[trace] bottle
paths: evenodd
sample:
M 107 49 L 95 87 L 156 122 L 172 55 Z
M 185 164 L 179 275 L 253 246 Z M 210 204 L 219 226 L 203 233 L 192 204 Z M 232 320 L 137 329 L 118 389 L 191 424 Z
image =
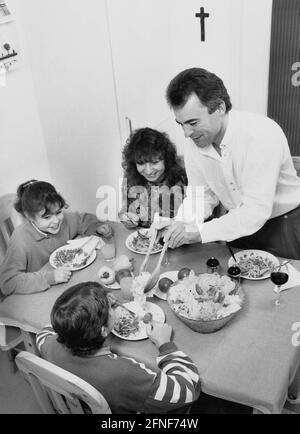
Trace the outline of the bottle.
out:
M 241 275 L 241 270 L 238 266 L 234 265 L 230 267 L 229 267 L 227 271 L 227 275 L 234 281 L 236 282 L 236 288 L 240 285 Z
M 206 263 L 207 267 L 207 271 L 210 273 L 213 273 L 218 272 L 220 264 L 218 260 L 214 257 L 209 258 Z

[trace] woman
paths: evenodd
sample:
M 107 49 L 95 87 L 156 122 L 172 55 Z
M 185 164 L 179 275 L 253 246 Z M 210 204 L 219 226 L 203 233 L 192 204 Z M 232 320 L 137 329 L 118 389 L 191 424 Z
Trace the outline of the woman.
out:
M 158 212 L 161 216 L 173 218 L 176 214 L 178 209 L 184 198 L 187 181 L 185 170 L 179 160 L 175 147 L 166 134 L 162 132 L 149 128 L 142 128 L 135 131 L 132 136 L 128 139 L 123 151 L 123 161 L 124 177 L 122 189 L 122 208 L 119 214 L 120 220 L 129 230 L 138 226 L 149 227 L 152 223 L 154 214 Z

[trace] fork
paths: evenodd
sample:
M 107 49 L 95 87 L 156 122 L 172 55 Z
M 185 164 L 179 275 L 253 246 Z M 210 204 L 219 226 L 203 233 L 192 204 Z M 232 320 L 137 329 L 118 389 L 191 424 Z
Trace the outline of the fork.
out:
M 144 293 L 147 293 L 155 286 L 159 279 L 160 273 L 161 264 L 164 256 L 167 250 L 168 246 L 168 242 L 165 242 L 165 243 L 161 252 L 157 265 L 153 271 L 151 275 L 147 284 L 144 289 Z
M 136 313 L 131 310 L 126 306 L 122 303 L 117 300 L 115 300 L 114 303 L 114 305 L 118 306 L 122 308 L 131 314 L 131 316 L 136 317 L 137 317 Z

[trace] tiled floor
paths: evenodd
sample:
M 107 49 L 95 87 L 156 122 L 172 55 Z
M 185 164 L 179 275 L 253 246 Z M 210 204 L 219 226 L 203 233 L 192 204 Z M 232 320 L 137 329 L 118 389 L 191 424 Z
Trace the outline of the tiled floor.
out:
M 34 396 L 29 384 L 25 381 L 20 372 L 13 373 L 10 371 L 9 364 L 6 354 L 0 351 L 0 414 L 41 414 L 42 412 Z M 193 406 L 191 414 L 229 414 L 250 413 L 252 409 L 235 404 L 220 400 L 216 400 L 208 396 L 203 395 L 200 401 Z M 296 406 L 291 406 L 287 404 L 284 413 L 296 413 L 300 414 L 300 405 Z

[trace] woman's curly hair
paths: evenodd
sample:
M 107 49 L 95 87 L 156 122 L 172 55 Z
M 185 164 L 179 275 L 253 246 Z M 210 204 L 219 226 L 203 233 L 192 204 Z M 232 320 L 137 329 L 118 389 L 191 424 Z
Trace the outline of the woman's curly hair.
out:
M 162 159 L 165 164 L 165 179 L 169 187 L 174 186 L 181 178 L 187 183 L 186 173 L 180 162 L 175 146 L 170 140 L 167 134 L 147 127 L 136 130 L 129 138 L 126 143 L 123 150 L 123 159 L 122 166 L 124 170 L 124 175 L 127 179 L 128 185 L 145 185 L 148 181 L 137 171 L 136 164 L 154 161 L 156 159 Z

